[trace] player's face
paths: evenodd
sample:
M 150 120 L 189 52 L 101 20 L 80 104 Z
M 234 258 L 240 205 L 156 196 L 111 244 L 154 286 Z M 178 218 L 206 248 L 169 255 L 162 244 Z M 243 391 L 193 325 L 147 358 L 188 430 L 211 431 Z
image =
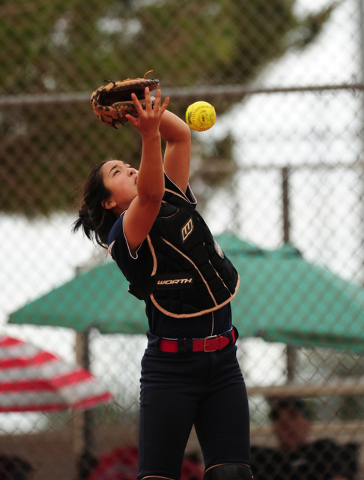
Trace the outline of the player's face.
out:
M 105 187 L 109 189 L 111 193 L 109 200 L 109 207 L 106 205 L 107 208 L 113 208 L 116 213 L 121 213 L 127 209 L 132 201 L 137 195 L 137 181 L 138 171 L 129 165 L 119 160 L 110 160 L 103 165 L 101 169 L 103 176 L 103 180 Z
M 282 409 L 279 413 L 279 417 L 273 424 L 273 430 L 278 439 L 281 446 L 286 450 L 293 451 L 306 443 L 309 431 L 310 422 L 302 413 L 289 409 Z

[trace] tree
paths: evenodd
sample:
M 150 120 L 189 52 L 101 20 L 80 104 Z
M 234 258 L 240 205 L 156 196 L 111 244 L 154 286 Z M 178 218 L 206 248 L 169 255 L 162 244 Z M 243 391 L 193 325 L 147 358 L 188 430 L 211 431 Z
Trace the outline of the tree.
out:
M 295 0 L 162 0 L 158 1 L 54 0 L 42 0 L 19 3 L 8 0 L 0 6 L 0 38 L 2 65 L 0 72 L 0 95 L 10 95 L 92 91 L 107 78 L 119 79 L 141 75 L 153 68 L 153 74 L 162 80 L 162 87 L 231 84 L 248 85 L 269 62 L 281 56 L 290 48 L 304 46 L 313 40 L 334 8 L 334 3 L 317 13 L 299 19 L 294 13 Z M 137 135 L 128 126 L 117 135 L 105 126 L 98 124 L 88 103 L 80 104 L 65 103 L 55 100 L 47 103 L 8 105 L 1 107 L 0 130 L 3 140 L 0 146 L 0 171 L 7 180 L 0 193 L 0 207 L 2 211 L 34 214 L 69 208 L 72 203 L 72 194 L 92 165 L 110 155 L 125 160 L 137 167 L 140 145 Z M 220 112 L 231 106 L 231 102 L 217 100 L 215 104 Z M 183 116 L 185 105 L 172 103 L 173 111 Z

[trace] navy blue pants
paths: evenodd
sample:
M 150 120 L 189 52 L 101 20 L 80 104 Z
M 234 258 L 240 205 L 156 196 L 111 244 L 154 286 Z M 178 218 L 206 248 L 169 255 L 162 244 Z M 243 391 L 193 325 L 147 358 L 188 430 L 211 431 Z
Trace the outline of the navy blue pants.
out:
M 230 344 L 222 350 L 214 352 L 176 353 L 167 353 L 159 351 L 156 342 L 151 341 L 142 359 L 141 390 L 140 403 L 141 407 L 139 439 L 139 470 L 138 479 L 151 475 L 179 479 L 185 448 L 193 425 L 194 425 L 203 455 L 206 469 L 214 465 L 225 463 L 250 463 L 249 414 L 247 395 L 244 380 L 236 356 L 236 345 Z

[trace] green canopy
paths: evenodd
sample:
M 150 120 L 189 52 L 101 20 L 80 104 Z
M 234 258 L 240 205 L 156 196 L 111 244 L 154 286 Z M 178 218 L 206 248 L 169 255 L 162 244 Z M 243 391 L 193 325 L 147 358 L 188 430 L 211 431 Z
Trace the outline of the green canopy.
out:
M 298 250 L 288 244 L 275 251 L 264 250 L 249 244 L 236 237 L 224 235 L 220 239 L 220 245 L 240 273 L 241 282 L 238 294 L 232 303 L 233 323 L 238 327 L 241 337 L 259 336 L 269 342 L 281 342 L 296 346 L 364 349 L 364 289 L 343 279 L 324 268 L 305 261 Z
M 28 304 L 10 315 L 8 323 L 57 326 L 68 327 L 81 332 L 93 327 L 98 329 L 102 333 L 120 333 L 131 334 L 146 333 L 148 325 L 145 313 L 145 303 L 128 293 L 128 283 L 114 262 L 110 262 L 81 274 L 70 281 Z
M 294 247 L 287 245 L 277 250 L 264 250 L 230 234 L 223 234 L 216 237 L 217 242 L 239 271 L 241 282 L 238 293 L 232 303 L 233 322 L 242 337 L 260 336 L 267 341 L 280 342 L 298 346 L 311 346 L 364 349 L 364 289 L 340 278 L 328 270 L 305 261 Z M 69 282 L 27 305 L 10 315 L 9 323 L 61 326 L 81 331 L 93 326 L 103 333 L 120 333 L 131 334 L 146 333 L 147 327 L 144 304 L 127 292 L 128 284 L 113 262 L 98 267 L 80 275 Z

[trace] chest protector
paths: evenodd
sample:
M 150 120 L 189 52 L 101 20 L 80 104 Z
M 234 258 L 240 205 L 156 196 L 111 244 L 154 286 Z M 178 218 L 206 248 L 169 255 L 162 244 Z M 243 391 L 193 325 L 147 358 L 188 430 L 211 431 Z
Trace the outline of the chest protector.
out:
M 129 291 L 139 299 L 146 299 L 149 295 L 154 305 L 166 315 L 177 318 L 192 317 L 217 310 L 232 300 L 238 289 L 240 278 L 235 268 L 214 239 L 204 220 L 191 204 L 182 195 L 166 190 L 159 214 L 147 238 L 150 251 L 150 280 L 142 285 L 130 285 Z

